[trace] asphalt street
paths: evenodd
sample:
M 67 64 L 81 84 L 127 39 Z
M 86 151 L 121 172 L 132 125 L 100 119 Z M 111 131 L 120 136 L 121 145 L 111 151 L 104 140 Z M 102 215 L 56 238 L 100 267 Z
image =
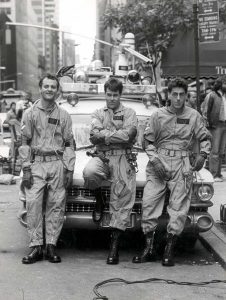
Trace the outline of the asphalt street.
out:
M 62 300 L 94 299 L 93 287 L 99 282 L 111 278 L 119 277 L 128 280 L 141 280 L 152 278 L 168 279 L 178 281 L 188 281 L 193 282 L 208 281 L 217 279 L 226 280 L 226 273 L 219 263 L 214 259 L 212 254 L 205 249 L 199 241 L 193 250 L 179 251 L 176 258 L 176 266 L 172 268 L 162 267 L 160 261 L 140 265 L 136 265 L 131 262 L 132 257 L 137 251 L 137 246 L 134 239 L 129 245 L 125 244 L 120 252 L 120 264 L 115 266 L 106 265 L 105 261 L 108 253 L 108 242 L 107 235 L 102 236 L 97 233 L 81 233 L 75 237 L 69 233 L 63 237 L 60 248 L 58 251 L 62 258 L 62 264 L 52 264 L 47 261 L 43 261 L 30 265 L 23 265 L 20 260 L 28 251 L 26 229 L 21 226 L 16 218 L 20 205 L 18 198 L 18 184 L 9 186 L 1 185 L 0 192 L 0 300 L 38 300 L 42 299 L 49 300 L 57 299 Z M 120 284 L 109 284 L 99 290 L 101 294 L 108 296 L 109 300 L 128 299 L 134 300 L 171 299 L 201 299 L 205 300 L 220 299 L 226 299 L 226 284 L 222 283 L 212 284 L 201 287 L 187 285 L 183 286 L 168 284 L 162 282 L 130 285 Z

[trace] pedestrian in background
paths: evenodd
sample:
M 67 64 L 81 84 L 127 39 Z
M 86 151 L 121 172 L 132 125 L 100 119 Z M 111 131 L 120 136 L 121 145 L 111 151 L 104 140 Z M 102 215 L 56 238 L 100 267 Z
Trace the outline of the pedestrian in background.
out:
M 203 116 L 207 127 L 208 127 L 207 115 L 208 103 L 210 95 L 214 88 L 215 80 L 211 79 L 209 79 L 207 83 L 207 86 L 205 92 L 205 98 L 203 102 L 201 104 L 201 112 Z
M 92 114 L 90 140 L 96 147 L 96 156 L 90 160 L 84 169 L 83 174 L 86 188 L 93 190 L 96 200 L 96 205 L 93 214 L 93 221 L 99 223 L 103 217 L 104 199 L 101 190 L 101 186 L 104 180 L 109 180 L 111 183 L 111 190 L 109 206 L 110 214 L 110 221 L 109 225 L 112 229 L 110 250 L 107 260 L 107 264 L 118 264 L 119 260 L 119 256 L 118 252 L 120 237 L 129 225 L 130 221 L 130 217 L 135 200 L 136 190 L 136 185 L 135 168 L 133 164 L 132 148 L 134 143 L 137 132 L 137 119 L 135 111 L 131 108 L 125 107 L 121 104 L 120 98 L 123 90 L 123 84 L 117 78 L 110 78 L 104 86 L 106 101 L 106 106 L 97 110 Z
M 17 122 L 16 105 L 15 101 L 10 104 L 10 108 L 6 115 L 6 118 L 3 124 L 3 126 L 5 125 L 9 126 L 9 127 L 11 134 L 11 138 L 9 154 L 9 158 L 12 159 L 14 158 L 14 132 L 15 130 L 12 125 L 16 122 Z
M 196 90 L 190 90 L 189 89 L 188 94 L 186 101 L 186 106 L 188 106 L 192 108 L 197 110 L 197 94 Z
M 16 104 L 16 111 L 18 111 L 20 109 L 25 110 L 30 107 L 32 106 L 32 96 L 31 92 L 25 92 L 23 99 L 19 100 Z
M 6 115 L 6 120 L 5 118 L 4 124 L 12 125 L 11 124 L 11 120 L 15 120 L 16 118 L 16 104 L 17 103 L 13 102 L 10 104 L 10 108 Z
M 158 224 L 158 219 L 162 213 L 167 187 L 170 191 L 169 203 L 167 209 L 169 216 L 169 221 L 167 227 L 167 242 L 162 261 L 163 266 L 174 266 L 174 247 L 178 237 L 184 228 L 190 206 L 192 189 L 193 175 L 193 171 L 199 171 L 203 166 L 206 158 L 210 151 L 210 135 L 203 122 L 202 117 L 197 111 L 185 105 L 188 87 L 186 83 L 183 79 L 177 78 L 169 82 L 168 86 L 170 106 L 160 108 L 151 115 L 149 123 L 144 133 L 143 147 L 147 154 L 149 159 L 146 169 L 147 182 L 144 189 L 142 207 L 142 229 L 145 236 L 145 246 L 141 254 L 133 258 L 133 263 L 141 263 L 155 260 L 153 245 L 155 231 Z M 199 140 L 200 144 L 200 152 L 193 163 L 190 162 L 190 151 L 195 138 Z
M 221 172 L 222 162 L 226 145 L 226 76 L 222 76 L 217 79 L 214 86 L 214 90 L 210 93 L 208 101 L 207 112 L 207 118 L 209 129 L 212 135 L 212 148 L 209 160 L 209 169 L 213 176 L 216 182 L 223 182 L 223 177 Z
M 35 102 L 33 106 L 24 111 L 21 128 L 22 136 L 22 145 L 19 150 L 22 161 L 23 174 L 22 183 L 25 189 L 27 214 L 27 225 L 29 237 L 29 247 L 31 247 L 31 252 L 21 260 L 23 264 L 31 264 L 43 258 L 43 248 L 44 238 L 46 242 L 46 258 L 52 263 L 57 263 L 61 262 L 61 258 L 55 253 L 55 247 L 63 225 L 65 208 L 66 194 L 66 190 L 72 182 L 75 161 L 74 142 L 72 130 L 72 121 L 70 115 L 55 102 L 58 94 L 59 86 L 59 80 L 53 75 L 47 74 L 39 81 L 40 99 Z M 45 238 L 43 235 L 43 210 L 42 212 L 44 191 L 46 191 L 45 230 Z
M 23 112 L 22 108 L 17 111 L 16 118 L 17 119 L 11 119 L 10 123 L 11 137 L 11 149 L 10 147 L 11 154 L 12 170 L 12 174 L 14 174 L 15 164 L 19 154 L 19 148 L 21 145 L 21 123 Z

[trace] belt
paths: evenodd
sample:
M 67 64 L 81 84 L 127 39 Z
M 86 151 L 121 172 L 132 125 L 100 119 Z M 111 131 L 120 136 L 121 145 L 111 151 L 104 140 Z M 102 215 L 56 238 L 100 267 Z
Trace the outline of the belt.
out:
M 50 162 L 59 160 L 62 157 L 55 155 L 35 155 L 34 157 L 34 161 L 39 162 Z
M 40 150 L 34 150 L 33 148 L 33 151 L 34 155 L 43 156 L 56 156 L 56 152 L 58 155 L 63 155 L 63 151 L 58 150 L 56 151 L 52 151 L 54 150 L 50 151 L 47 151 L 43 152 Z
M 185 157 L 189 156 L 189 152 L 185 150 L 172 150 L 163 148 L 159 148 L 158 147 L 157 152 L 163 154 L 167 156 L 174 157 L 174 156 Z
M 103 151 L 99 150 L 96 152 L 101 153 L 102 153 L 107 156 L 115 156 L 125 154 L 130 154 L 132 152 L 131 149 L 110 149 L 112 150 Z

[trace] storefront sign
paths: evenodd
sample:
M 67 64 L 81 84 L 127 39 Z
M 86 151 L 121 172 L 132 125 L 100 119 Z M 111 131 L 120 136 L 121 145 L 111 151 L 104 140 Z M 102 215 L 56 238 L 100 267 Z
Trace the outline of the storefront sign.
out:
M 216 69 L 217 75 L 226 75 L 226 67 L 220 66 L 216 66 Z

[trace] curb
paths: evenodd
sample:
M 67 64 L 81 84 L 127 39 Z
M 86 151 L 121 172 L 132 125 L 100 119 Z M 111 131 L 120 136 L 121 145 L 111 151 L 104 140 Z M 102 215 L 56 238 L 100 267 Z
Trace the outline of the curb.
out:
M 226 270 L 226 231 L 223 232 L 223 229 L 219 229 L 216 227 L 220 225 L 215 224 L 210 231 L 204 233 L 200 233 L 199 238 L 204 247 L 208 248 L 207 249 L 213 253 L 215 259 L 220 263 L 222 267 Z

